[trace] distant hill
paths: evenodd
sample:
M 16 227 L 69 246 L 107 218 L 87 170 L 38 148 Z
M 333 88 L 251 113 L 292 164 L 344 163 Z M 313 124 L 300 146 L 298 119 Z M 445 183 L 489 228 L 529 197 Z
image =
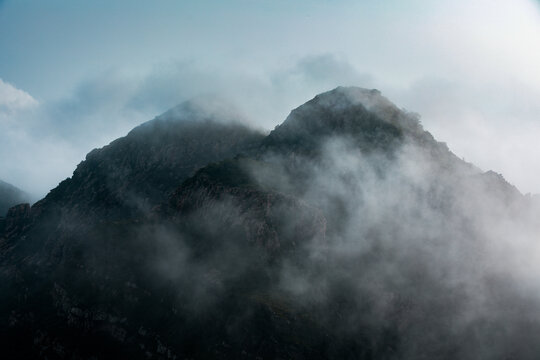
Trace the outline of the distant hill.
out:
M 0 217 L 5 216 L 9 208 L 15 205 L 22 203 L 26 203 L 30 201 L 28 195 L 23 191 L 10 184 L 0 180 Z

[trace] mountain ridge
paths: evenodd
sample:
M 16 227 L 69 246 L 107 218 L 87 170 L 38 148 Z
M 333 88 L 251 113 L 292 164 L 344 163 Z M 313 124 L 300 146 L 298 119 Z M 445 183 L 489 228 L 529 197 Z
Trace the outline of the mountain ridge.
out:
M 205 112 L 201 102 L 183 104 L 140 126 L 104 148 L 92 150 L 69 178 L 34 205 L 12 208 L 0 230 L 0 321 L 7 326 L 0 330 L 0 341 L 6 354 L 36 358 L 288 358 L 440 358 L 478 358 L 480 354 L 530 356 L 522 349 L 538 346 L 520 338 L 526 328 L 529 334 L 540 334 L 540 324 L 524 322 L 524 312 L 540 310 L 540 302 L 523 300 L 503 271 L 493 265 L 499 259 L 490 244 L 506 249 L 505 231 L 524 228 L 522 237 L 535 232 L 535 227 L 520 220 L 528 214 L 527 199 L 501 177 L 481 171 L 457 157 L 422 128 L 416 115 L 400 110 L 376 90 L 341 87 L 319 95 L 292 111 L 285 121 L 266 136 L 236 123 L 227 106 Z M 476 313 L 464 322 L 460 316 L 487 302 L 474 290 L 480 288 L 495 295 L 486 303 L 497 311 L 516 304 L 514 315 Z M 496 330 L 504 325 L 513 330 L 503 336 Z M 490 349 L 483 346 L 487 343 L 498 344 Z M 219 109 L 228 109 L 221 119 Z

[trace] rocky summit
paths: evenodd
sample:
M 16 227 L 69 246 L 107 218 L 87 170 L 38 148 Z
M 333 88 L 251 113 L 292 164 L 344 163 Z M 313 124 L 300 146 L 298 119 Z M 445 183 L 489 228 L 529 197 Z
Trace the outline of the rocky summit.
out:
M 539 231 L 537 198 L 523 195 L 499 174 L 483 171 L 460 159 L 421 127 L 419 116 L 399 108 L 375 90 L 340 87 L 317 96 L 291 112 L 285 121 L 267 135 L 248 127 L 231 112 L 200 101 L 187 102 L 142 125 L 103 148 L 91 151 L 70 176 L 36 204 L 11 207 L 0 223 L 0 337 L 2 358 L 90 359 L 536 359 L 540 351 L 539 295 L 532 272 L 538 264 L 533 254 Z

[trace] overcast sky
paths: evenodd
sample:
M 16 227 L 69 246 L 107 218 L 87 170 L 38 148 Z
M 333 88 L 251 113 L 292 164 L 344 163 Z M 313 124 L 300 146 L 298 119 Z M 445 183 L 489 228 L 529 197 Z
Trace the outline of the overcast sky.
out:
M 524 192 L 540 193 L 540 59 L 540 6 L 536 0 L 460 0 L 444 1 L 422 0 L 354 1 L 344 0 L 236 0 L 222 1 L 46 0 L 0 0 L 0 177 L 40 197 L 70 174 L 90 149 L 102 146 L 182 101 L 201 94 L 216 94 L 229 98 L 253 125 L 269 130 L 285 119 L 290 110 L 322 92 L 339 85 L 353 85 L 379 89 L 397 105 L 420 114 L 425 128 L 457 154 L 485 170 L 493 169 Z

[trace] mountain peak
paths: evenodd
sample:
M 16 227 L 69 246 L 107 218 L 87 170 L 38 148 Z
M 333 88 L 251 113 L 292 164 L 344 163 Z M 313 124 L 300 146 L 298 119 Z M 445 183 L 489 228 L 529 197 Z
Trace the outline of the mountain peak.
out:
M 223 97 L 209 94 L 211 95 L 202 95 L 183 102 L 155 118 L 159 120 L 178 121 L 201 121 L 210 120 L 223 123 L 226 122 L 241 122 L 245 121 L 244 117 L 239 109 L 229 101 Z
M 403 130 L 415 132 L 421 132 L 423 130 L 419 122 L 419 117 L 416 113 L 411 113 L 397 106 L 387 98 L 377 89 L 369 89 L 352 86 L 348 87 L 340 86 L 332 90 L 317 95 L 312 101 L 332 111 L 338 112 L 350 109 L 364 108 L 368 112 L 376 116 L 381 120 L 396 126 Z
M 321 140 L 331 136 L 342 136 L 355 139 L 363 149 L 388 148 L 394 143 L 407 134 L 417 137 L 425 137 L 425 133 L 420 124 L 418 116 L 401 109 L 383 96 L 379 90 L 356 87 L 338 87 L 330 91 L 319 94 L 306 103 L 293 110 L 284 122 L 275 128 L 266 140 L 266 145 L 273 147 L 293 149 L 293 151 L 310 152 L 315 148 L 322 144 Z
M 319 94 L 312 100 L 316 100 L 320 105 L 337 110 L 352 106 L 361 104 L 368 109 L 378 106 L 384 105 L 389 106 L 394 106 L 389 100 L 382 96 L 380 91 L 376 89 L 368 89 L 354 86 L 348 87 L 340 86 L 332 90 Z

